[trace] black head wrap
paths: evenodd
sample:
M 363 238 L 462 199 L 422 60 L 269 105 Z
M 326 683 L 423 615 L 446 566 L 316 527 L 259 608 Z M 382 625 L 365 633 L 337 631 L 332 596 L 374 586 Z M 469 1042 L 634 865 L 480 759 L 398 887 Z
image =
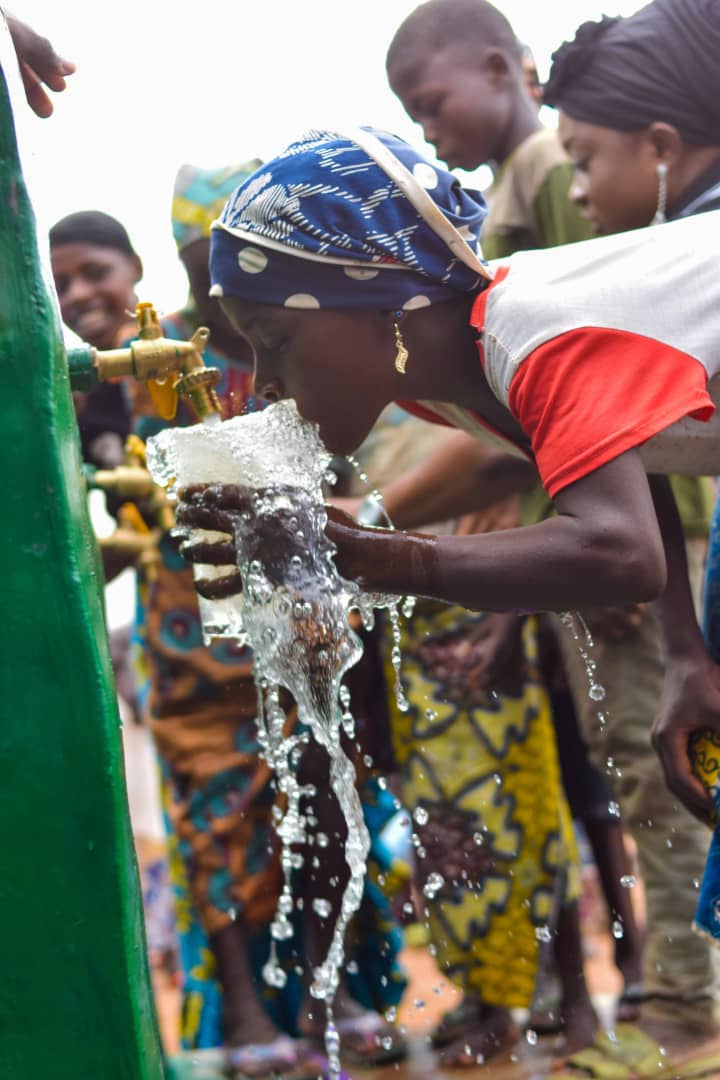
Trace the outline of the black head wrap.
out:
M 98 211 L 82 211 L 68 215 L 56 223 L 49 231 L 50 246 L 55 247 L 63 244 L 86 243 L 118 250 L 130 255 L 136 255 L 127 232 L 120 222 L 108 214 Z
M 656 0 L 630 17 L 603 18 L 600 22 L 588 22 L 579 27 L 573 42 L 566 42 L 554 53 L 550 76 L 543 93 L 544 102 L 559 108 L 577 120 L 624 131 L 640 131 L 658 120 L 675 126 L 686 143 L 704 146 L 720 145 L 720 0 Z

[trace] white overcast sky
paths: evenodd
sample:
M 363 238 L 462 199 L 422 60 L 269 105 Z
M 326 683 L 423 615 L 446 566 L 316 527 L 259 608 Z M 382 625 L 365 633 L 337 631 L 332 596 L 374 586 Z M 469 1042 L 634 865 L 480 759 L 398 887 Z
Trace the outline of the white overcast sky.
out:
M 67 91 L 56 98 L 53 118 L 41 122 L 24 109 L 18 131 L 42 241 L 48 227 L 62 215 L 81 209 L 103 209 L 124 222 L 146 267 L 139 298 L 153 300 L 161 311 L 170 311 L 184 303 L 186 282 L 176 256 L 168 218 L 174 176 L 181 163 L 212 167 L 270 155 L 305 128 L 327 124 L 370 123 L 390 130 L 422 146 L 422 137 L 387 86 L 384 67 L 385 51 L 396 27 L 417 4 L 409 0 L 14 0 L 9 9 L 52 40 L 59 52 L 78 64 Z M 643 5 L 637 0 L 498 0 L 497 6 L 509 17 L 519 37 L 533 48 L 542 77 L 547 73 L 550 54 L 584 20 L 607 14 L 629 14 Z

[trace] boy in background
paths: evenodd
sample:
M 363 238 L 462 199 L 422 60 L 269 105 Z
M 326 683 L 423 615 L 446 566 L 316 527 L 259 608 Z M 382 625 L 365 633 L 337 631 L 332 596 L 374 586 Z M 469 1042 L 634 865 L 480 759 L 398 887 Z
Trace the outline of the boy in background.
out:
M 421 125 L 425 137 L 448 168 L 472 170 L 486 163 L 494 169 L 494 182 L 488 193 L 489 213 L 482 232 L 483 253 L 488 260 L 504 257 L 518 250 L 550 247 L 591 238 L 593 229 L 567 197 L 573 170 L 554 131 L 544 127 L 539 120 L 537 102 L 529 95 L 522 48 L 506 18 L 485 0 L 430 0 L 415 10 L 398 29 L 389 48 L 386 63 L 389 82 L 411 118 Z

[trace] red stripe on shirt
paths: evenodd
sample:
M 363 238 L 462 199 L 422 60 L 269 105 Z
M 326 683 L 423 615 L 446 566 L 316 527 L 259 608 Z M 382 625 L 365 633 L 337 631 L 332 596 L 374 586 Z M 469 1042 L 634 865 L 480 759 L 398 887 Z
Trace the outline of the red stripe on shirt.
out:
M 494 278 L 484 290 L 479 294 L 472 307 L 470 317 L 470 325 L 481 335 L 485 325 L 487 303 L 492 289 L 498 285 L 506 279 L 511 269 L 509 264 L 499 268 L 495 273 Z M 478 341 L 478 347 L 481 364 L 484 370 L 485 362 L 483 346 L 481 337 Z
M 475 300 L 471 309 L 470 324 L 474 329 L 481 333 L 484 326 L 487 301 L 492 288 L 502 282 L 508 276 L 510 265 L 500 267 L 496 272 L 494 278 Z M 417 402 L 406 400 L 397 400 L 396 404 L 411 414 L 429 422 L 449 427 L 455 426 L 440 415 Z M 478 423 L 494 435 L 516 446 L 515 442 L 508 436 L 496 429 L 479 414 L 473 410 L 467 410 Z M 481 338 L 477 343 L 481 365 L 484 367 L 484 356 Z M 525 448 L 520 447 L 525 454 Z
M 567 332 L 536 348 L 523 362 L 514 377 L 509 392 L 510 410 L 530 437 L 543 484 L 551 496 L 630 449 L 638 446 L 685 416 L 706 422 L 716 408 L 707 392 L 707 374 L 702 364 L 690 355 L 653 339 L 619 330 L 596 328 L 583 328 Z
M 442 425 L 448 427 L 454 427 L 451 423 L 436 413 L 414 401 L 404 400 L 397 400 L 396 404 L 412 415 L 429 422 Z

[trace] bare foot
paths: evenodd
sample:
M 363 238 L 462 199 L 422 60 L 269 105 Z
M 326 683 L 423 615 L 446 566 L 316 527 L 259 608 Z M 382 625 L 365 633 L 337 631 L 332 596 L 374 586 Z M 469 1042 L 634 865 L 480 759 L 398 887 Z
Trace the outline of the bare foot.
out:
M 263 1006 L 257 992 L 251 967 L 246 926 L 239 920 L 223 928 L 210 936 L 210 944 L 217 966 L 217 974 L 222 990 L 222 1029 L 224 1042 L 227 1047 L 261 1046 L 273 1043 L 280 1038 L 281 1033 L 271 1020 Z
M 486 1016 L 494 1011 L 492 1007 L 486 1006 L 480 998 L 466 993 L 459 1005 L 444 1014 L 432 1033 L 432 1043 L 435 1048 L 441 1048 L 461 1039 L 469 1032 L 474 1032 Z
M 599 1027 L 599 1021 L 588 994 L 581 992 L 573 999 L 564 999 L 561 1006 L 561 1014 L 563 1018 L 563 1038 L 560 1049 L 560 1053 L 563 1057 L 574 1053 L 592 1044 Z
M 337 992 L 333 1005 L 334 1022 L 341 1039 L 341 1055 L 349 1061 L 358 1064 L 380 1064 L 400 1060 L 406 1056 L 407 1046 L 405 1039 L 395 1026 L 386 1022 L 380 1014 L 366 1009 L 353 999 L 345 987 L 341 987 Z M 302 1034 L 315 1044 L 322 1045 L 326 1022 L 326 1011 L 323 1003 L 307 997 L 300 1011 L 299 1027 Z
M 615 941 L 615 963 L 623 978 L 623 990 L 618 1002 L 616 1016 L 617 1022 L 633 1022 L 639 1018 L 644 995 L 642 966 L 643 944 L 642 935 L 637 931 L 631 935 L 625 934 L 623 938 Z
M 513 1021 L 509 1010 L 485 1006 L 483 1017 L 467 1029 L 464 1035 L 450 1043 L 439 1055 L 439 1063 L 446 1068 L 465 1068 L 476 1067 L 483 1064 L 501 1051 L 513 1045 L 519 1036 L 519 1031 Z
M 225 1049 L 225 1073 L 230 1077 L 252 1077 L 261 1080 L 269 1080 L 281 1074 L 289 1079 L 291 1074 L 296 1070 L 299 1060 L 295 1042 L 288 1036 L 282 1035 L 269 1043 L 253 1043 L 241 1046 L 229 1047 Z
M 642 982 L 629 982 L 626 978 L 623 990 L 617 1002 L 615 1017 L 616 1022 L 635 1022 L 640 1018 L 644 995 Z
M 275 1026 L 262 1008 L 255 1008 L 249 1007 L 242 1016 L 235 1016 L 231 1017 L 224 1015 L 223 1026 L 225 1046 L 236 1047 L 250 1045 L 264 1045 L 272 1043 L 281 1037 L 283 1033 Z
M 306 990 L 299 1012 L 298 1026 L 302 1035 L 311 1038 L 322 1038 L 326 1024 L 326 1011 L 324 1003 L 320 1000 L 314 999 Z M 342 983 L 337 991 L 333 1005 L 333 1013 L 336 1021 L 342 1019 L 359 1019 L 366 1011 L 350 994 L 346 987 Z

